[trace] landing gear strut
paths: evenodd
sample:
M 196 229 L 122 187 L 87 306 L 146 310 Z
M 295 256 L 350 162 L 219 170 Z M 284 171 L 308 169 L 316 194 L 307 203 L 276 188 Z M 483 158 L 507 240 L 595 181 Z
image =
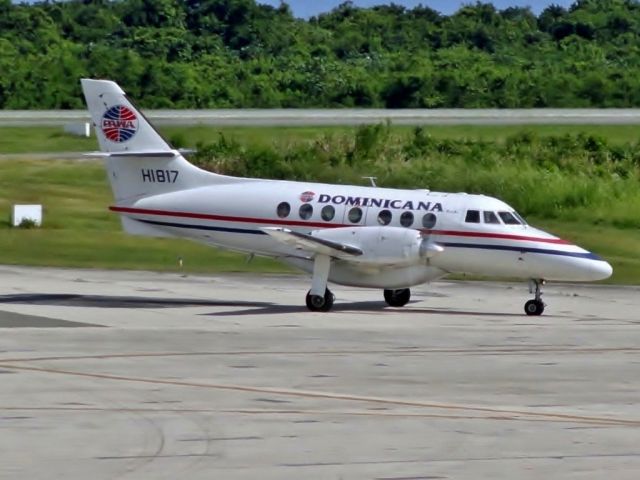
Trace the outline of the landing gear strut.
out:
M 530 316 L 538 316 L 542 314 L 544 310 L 545 306 L 544 302 L 541 299 L 542 294 L 541 290 L 541 286 L 544 285 L 545 281 L 541 279 L 531 279 L 529 285 L 530 293 L 535 293 L 535 298 L 530 300 L 525 303 L 524 309 L 526 314 Z
M 389 306 L 396 307 L 401 307 L 407 304 L 410 299 L 411 293 L 409 288 L 403 289 L 384 289 L 384 298 L 386 302 Z
M 332 292 L 327 288 L 327 284 L 331 261 L 329 256 L 323 255 L 315 255 L 311 289 L 310 289 L 306 296 L 306 305 L 310 311 L 327 312 L 332 308 L 335 298 Z

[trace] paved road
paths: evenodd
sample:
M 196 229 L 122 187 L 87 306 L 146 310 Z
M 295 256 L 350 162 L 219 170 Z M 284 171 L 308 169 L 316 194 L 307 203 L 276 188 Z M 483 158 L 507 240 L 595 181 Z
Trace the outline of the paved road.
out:
M 336 311 L 327 314 L 307 312 L 302 302 L 309 281 L 300 277 L 223 275 L 204 277 L 148 273 L 0 267 L 0 478 L 131 479 L 413 479 L 520 479 L 561 478 L 635 480 L 640 477 L 640 348 L 638 344 L 640 293 L 639 288 L 546 285 L 547 315 L 536 319 L 520 314 L 527 296 L 525 284 L 443 282 L 414 290 L 414 301 L 402 309 L 384 308 L 379 291 L 335 287 Z
M 196 124 L 227 126 L 309 126 L 354 125 L 383 122 L 389 120 L 398 125 L 462 125 L 471 124 L 494 125 L 543 124 L 640 124 L 640 109 L 441 109 L 405 109 L 399 110 L 377 109 L 316 109 L 312 110 L 300 109 L 221 109 L 217 110 L 149 110 L 145 112 L 153 122 L 162 125 L 198 125 Z M 15 111 L 5 110 L 0 112 L 0 126 L 12 126 L 61 125 L 69 123 L 90 121 L 86 110 L 64 111 Z

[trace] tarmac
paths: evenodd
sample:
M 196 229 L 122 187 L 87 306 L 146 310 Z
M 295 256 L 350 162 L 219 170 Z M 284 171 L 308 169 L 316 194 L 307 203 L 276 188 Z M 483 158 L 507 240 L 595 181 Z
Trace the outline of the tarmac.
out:
M 636 287 L 549 284 L 545 288 L 546 313 L 540 317 L 525 317 L 522 306 L 529 297 L 526 284 L 444 281 L 412 289 L 413 299 L 405 308 L 386 308 L 380 291 L 331 286 L 337 297 L 333 312 L 309 313 L 303 303 L 310 280 L 302 276 L 228 275 L 199 276 L 142 272 L 54 269 L 0 266 L 0 479 L 366 479 L 389 480 L 463 479 L 640 479 L 640 289 Z
M 640 108 L 569 109 L 540 108 L 536 109 L 442 109 L 438 108 L 412 109 L 341 108 L 333 109 L 286 109 L 237 109 L 189 110 L 144 110 L 145 116 L 156 125 L 172 125 L 245 126 L 339 126 L 383 123 L 389 121 L 395 125 L 558 125 L 640 125 Z M 0 127 L 59 126 L 76 123 L 86 123 L 90 121 L 89 113 L 85 110 L 0 110 Z

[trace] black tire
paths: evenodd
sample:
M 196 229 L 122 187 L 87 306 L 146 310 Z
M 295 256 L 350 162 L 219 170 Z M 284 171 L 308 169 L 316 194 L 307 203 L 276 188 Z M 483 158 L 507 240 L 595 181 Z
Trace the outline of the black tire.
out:
M 306 296 L 306 303 L 307 307 L 310 311 L 327 312 L 332 308 L 334 301 L 334 296 L 332 292 L 327 288 L 325 292 L 324 296 L 315 295 L 311 295 L 310 290 Z
M 386 302 L 389 306 L 396 307 L 401 307 L 405 305 L 409 302 L 411 295 L 409 287 L 404 289 L 394 289 L 396 290 L 388 289 L 384 289 L 384 298 Z
M 542 314 L 546 305 L 540 300 L 533 299 L 526 302 L 524 308 L 526 314 L 530 316 L 538 316 Z

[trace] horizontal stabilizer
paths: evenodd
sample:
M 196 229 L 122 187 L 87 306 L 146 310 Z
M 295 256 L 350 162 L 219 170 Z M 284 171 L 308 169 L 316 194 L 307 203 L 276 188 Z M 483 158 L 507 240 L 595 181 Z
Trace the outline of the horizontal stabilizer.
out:
M 129 157 L 152 158 L 172 158 L 178 155 L 180 153 L 174 150 L 170 150 L 168 151 L 131 151 L 109 152 L 92 152 L 83 154 L 88 157 L 101 158 Z
M 327 255 L 333 257 L 345 258 L 362 255 L 364 253 L 359 248 L 344 244 L 289 230 L 289 229 L 277 227 L 266 227 L 261 229 L 273 238 L 287 245 L 315 254 Z

